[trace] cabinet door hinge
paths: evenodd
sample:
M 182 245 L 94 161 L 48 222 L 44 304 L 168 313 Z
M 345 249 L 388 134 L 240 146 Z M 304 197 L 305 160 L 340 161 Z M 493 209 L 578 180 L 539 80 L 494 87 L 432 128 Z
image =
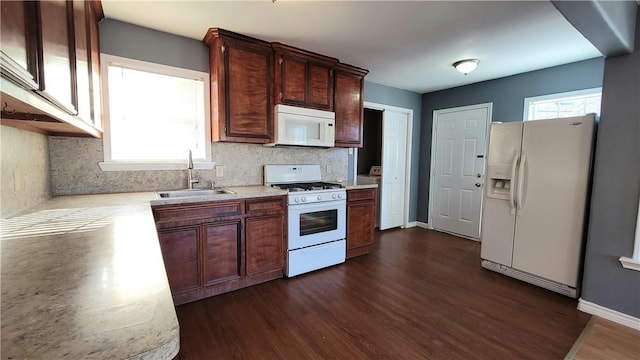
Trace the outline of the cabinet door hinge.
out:
M 221 52 L 224 53 L 225 51 L 225 46 L 223 45 L 221 45 Z
M 279 64 L 282 64 L 283 63 L 283 59 L 281 55 L 279 59 Z
M 281 92 L 279 92 L 279 99 L 282 100 L 283 98 L 283 93 Z

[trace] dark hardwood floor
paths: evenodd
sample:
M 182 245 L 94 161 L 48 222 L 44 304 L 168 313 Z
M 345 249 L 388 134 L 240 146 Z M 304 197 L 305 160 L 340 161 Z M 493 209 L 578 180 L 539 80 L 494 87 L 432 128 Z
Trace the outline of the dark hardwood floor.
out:
M 591 317 L 577 310 L 577 301 L 481 268 L 479 243 L 424 229 L 413 228 L 377 232 L 377 246 L 371 254 L 351 259 L 343 264 L 290 279 L 281 279 L 177 307 L 181 338 L 181 349 L 177 359 L 544 359 L 563 359 Z

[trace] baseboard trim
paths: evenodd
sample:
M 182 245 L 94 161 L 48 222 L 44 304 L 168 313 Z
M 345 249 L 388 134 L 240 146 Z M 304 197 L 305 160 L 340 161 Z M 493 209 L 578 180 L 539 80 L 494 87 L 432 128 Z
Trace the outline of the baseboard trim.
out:
M 606 319 L 631 328 L 640 331 L 640 318 L 637 318 L 597 304 L 584 300 L 580 297 L 578 304 L 578 310 Z
M 417 221 L 411 221 L 407 223 L 406 223 L 404 227 L 405 228 L 412 228 L 417 226 Z
M 429 229 L 433 229 L 430 224 L 418 221 L 416 221 L 416 226 L 422 228 Z

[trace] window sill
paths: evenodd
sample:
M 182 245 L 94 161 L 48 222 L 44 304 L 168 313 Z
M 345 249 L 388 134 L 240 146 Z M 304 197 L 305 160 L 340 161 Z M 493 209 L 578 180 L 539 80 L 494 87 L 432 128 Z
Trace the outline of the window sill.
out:
M 634 259 L 633 259 L 626 257 L 620 257 L 619 260 L 624 268 L 632 270 L 640 271 L 640 262 Z
M 150 162 L 130 162 L 108 161 L 98 163 L 102 171 L 143 171 L 166 170 L 186 170 L 187 168 L 186 161 L 176 162 L 160 162 L 156 163 Z M 194 169 L 203 169 L 208 170 L 213 169 L 215 162 L 194 162 Z

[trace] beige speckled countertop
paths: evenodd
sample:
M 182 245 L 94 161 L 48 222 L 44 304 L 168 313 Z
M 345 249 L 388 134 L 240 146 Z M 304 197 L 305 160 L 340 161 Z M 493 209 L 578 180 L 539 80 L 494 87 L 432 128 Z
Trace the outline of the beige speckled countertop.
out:
M 154 196 L 150 203 L 152 206 L 161 205 L 176 204 L 200 202 L 213 201 L 230 200 L 256 197 L 277 196 L 286 195 L 288 191 L 275 188 L 258 185 L 254 186 L 240 186 L 224 187 L 223 189 L 232 191 L 229 193 L 207 195 L 185 196 L 170 198 L 158 198 Z
M 344 180 L 346 181 L 341 181 L 337 182 L 346 188 L 346 190 L 357 189 L 373 188 L 377 188 L 379 184 L 373 183 L 369 183 L 356 180 L 357 181 L 350 181 Z
M 165 271 L 149 201 L 155 197 L 154 193 L 117 194 L 55 197 L 25 212 L 1 221 L 1 359 L 172 359 L 179 351 L 179 327 Z

